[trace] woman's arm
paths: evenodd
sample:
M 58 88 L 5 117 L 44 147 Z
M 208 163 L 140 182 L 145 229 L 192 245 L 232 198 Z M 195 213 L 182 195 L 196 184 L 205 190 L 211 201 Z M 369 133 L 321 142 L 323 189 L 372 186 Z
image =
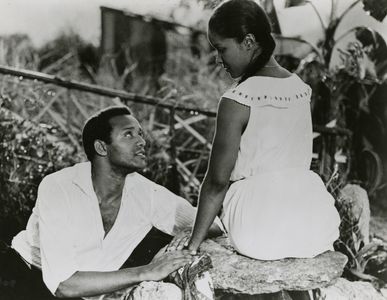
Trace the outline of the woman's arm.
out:
M 250 108 L 227 98 L 223 98 L 220 102 L 218 110 L 215 135 L 208 168 L 205 178 L 202 184 L 199 199 L 199 204 L 193 231 L 187 248 L 192 251 L 196 251 L 199 246 L 206 236 L 209 228 L 220 209 L 229 185 L 230 176 L 235 164 L 240 144 L 242 134 L 248 122 L 250 114 Z

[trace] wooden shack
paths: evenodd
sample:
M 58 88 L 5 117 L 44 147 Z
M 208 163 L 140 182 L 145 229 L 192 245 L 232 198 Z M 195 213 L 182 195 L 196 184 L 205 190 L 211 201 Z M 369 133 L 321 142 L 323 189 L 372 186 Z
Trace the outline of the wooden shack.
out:
M 166 25 L 157 20 L 111 8 L 105 7 L 101 7 L 101 23 L 102 27 L 101 42 L 101 52 L 103 56 L 114 57 L 116 64 L 117 70 L 121 75 L 127 67 L 135 70 L 136 73 L 141 75 L 150 74 L 157 76 L 163 72 L 164 64 L 166 60 L 166 54 L 167 48 L 165 32 Z

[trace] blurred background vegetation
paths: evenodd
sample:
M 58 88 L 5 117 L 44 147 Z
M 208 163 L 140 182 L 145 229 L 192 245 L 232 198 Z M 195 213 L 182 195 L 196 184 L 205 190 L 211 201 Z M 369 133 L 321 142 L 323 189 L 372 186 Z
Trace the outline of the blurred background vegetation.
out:
M 0 239 L 10 243 L 12 237 L 24 227 L 36 199 L 37 186 L 45 175 L 85 159 L 80 140 L 83 121 L 96 111 L 112 104 L 126 104 L 130 106 L 147 133 L 148 168 L 142 171 L 144 175 L 180 194 L 194 204 L 206 168 L 214 126 L 214 117 L 219 97 L 233 83 L 214 61 L 214 54 L 206 41 L 204 17 L 193 27 L 181 26 L 172 20 L 166 21 L 103 8 L 102 27 L 107 30 L 102 35 L 100 48 L 86 42 L 75 32 L 64 33 L 40 47 L 35 47 L 27 35 L 13 35 L 0 37 L 0 65 L 50 74 L 64 81 L 71 80 L 137 94 L 140 100 L 150 96 L 157 100 L 155 105 L 127 101 L 124 97 L 105 96 L 6 74 L 0 75 L 0 188 Z M 332 12 L 327 22 L 321 22 L 323 32 L 316 46 L 299 36 L 285 37 L 282 33 L 279 18 L 272 1 L 260 1 L 271 15 L 278 45 L 276 56 L 280 63 L 303 78 L 313 88 L 312 111 L 314 124 L 320 129 L 315 135 L 313 169 L 320 174 L 334 196 L 347 183 L 358 183 L 366 189 L 371 200 L 386 210 L 387 132 L 387 50 L 386 41 L 377 29 L 360 24 L 337 36 L 336 31 L 346 15 L 359 5 L 378 22 L 383 22 L 387 12 L 387 1 L 354 1 L 342 14 L 336 14 L 332 0 Z M 351 235 L 343 237 L 356 254 L 361 250 L 355 242 L 356 225 L 350 217 L 344 225 L 350 227 Z M 134 45 L 132 40 L 125 38 L 129 28 L 140 28 L 142 23 L 149 27 L 140 29 L 140 42 Z M 219 1 L 199 0 L 193 4 L 209 10 Z M 286 7 L 313 5 L 312 1 L 286 1 Z M 113 22 L 119 29 L 114 30 L 115 42 L 109 41 Z M 149 36 L 150 32 L 157 35 L 154 40 L 141 41 L 142 37 Z M 191 1 L 181 1 L 181 7 L 188 9 L 193 5 Z M 343 220 L 348 210 L 339 207 Z M 172 110 L 174 106 L 186 106 L 185 110 Z M 386 274 L 386 259 L 381 264 Z M 332 66 L 333 55 L 339 60 Z M 170 104 L 169 110 L 159 104 Z M 321 20 L 317 10 L 314 18 Z M 340 42 L 348 38 L 346 45 Z

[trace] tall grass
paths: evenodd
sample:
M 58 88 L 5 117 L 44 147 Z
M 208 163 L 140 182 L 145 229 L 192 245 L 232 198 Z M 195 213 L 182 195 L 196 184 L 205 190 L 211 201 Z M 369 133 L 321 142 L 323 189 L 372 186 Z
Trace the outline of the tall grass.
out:
M 122 103 L 120 99 L 113 99 L 84 92 L 71 90 L 30 80 L 0 74 L 1 87 L 0 98 L 0 123 L 3 140 L 0 156 L 2 188 L 0 199 L 0 219 L 15 218 L 20 220 L 17 227 L 23 227 L 25 219 L 33 205 L 38 184 L 45 175 L 63 167 L 85 159 L 81 143 L 81 129 L 86 118 L 99 109 L 110 105 Z M 141 94 L 150 94 L 172 104 L 182 104 L 203 109 L 215 110 L 218 98 L 230 82 L 218 67 L 214 65 L 211 52 L 204 52 L 200 57 L 193 56 L 184 38 L 172 32 L 168 37 L 168 52 L 165 70 L 156 85 L 151 76 L 135 77 L 136 80 L 127 81 L 126 76 L 137 76 L 135 67 L 128 64 L 123 74 L 118 73 L 111 58 L 105 56 L 96 68 L 86 64 L 81 59 L 83 49 L 88 47 L 80 38 L 72 34 L 62 35 L 38 49 L 34 48 L 27 36 L 11 36 L 0 38 L 0 64 L 25 69 L 42 71 L 65 78 L 133 92 Z M 204 175 L 207 163 L 208 148 L 183 129 L 176 129 L 174 137 L 169 134 L 169 112 L 160 108 L 147 105 L 128 103 L 147 133 L 149 162 L 144 174 L 155 181 L 165 185 L 171 184 L 170 180 L 171 170 L 174 165 L 171 156 L 171 138 L 177 147 L 177 157 L 184 165 L 179 167 L 179 172 L 173 180 L 180 179 L 180 193 L 192 202 L 196 201 L 198 185 L 191 184 L 195 177 L 198 182 Z M 213 132 L 213 119 L 211 118 L 189 125 L 210 142 Z M 178 112 L 177 117 L 183 119 L 195 116 L 194 112 L 188 113 Z M 189 172 L 182 172 L 181 167 Z

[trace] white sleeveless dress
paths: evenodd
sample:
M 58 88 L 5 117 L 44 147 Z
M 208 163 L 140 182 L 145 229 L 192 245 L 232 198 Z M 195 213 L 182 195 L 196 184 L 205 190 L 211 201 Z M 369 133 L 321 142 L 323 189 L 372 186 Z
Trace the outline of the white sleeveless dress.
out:
M 339 236 L 340 217 L 334 206 L 334 199 L 327 191 L 320 177 L 310 170 L 312 154 L 312 125 L 310 107 L 311 88 L 296 75 L 285 78 L 255 76 L 248 79 L 236 87 L 228 90 L 223 96 L 250 107 L 250 118 L 241 139 L 238 156 L 230 179 L 232 183 L 226 195 L 223 205 L 222 219 L 232 243 L 238 252 L 255 259 L 272 260 L 288 257 L 313 257 L 327 250 L 332 250 L 333 243 Z

